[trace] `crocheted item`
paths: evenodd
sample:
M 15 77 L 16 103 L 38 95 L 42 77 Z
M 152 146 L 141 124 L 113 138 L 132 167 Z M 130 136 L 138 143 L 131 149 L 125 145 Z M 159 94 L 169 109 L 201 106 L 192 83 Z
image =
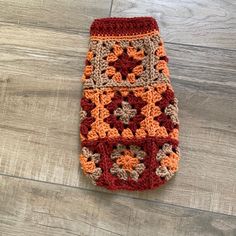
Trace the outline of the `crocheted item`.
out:
M 166 183 L 178 169 L 178 164 L 180 157 L 178 145 L 179 124 L 177 99 L 169 78 L 168 61 L 163 42 L 160 36 L 157 22 L 151 17 L 137 17 L 133 18 L 110 18 L 96 19 L 91 26 L 91 34 L 89 48 L 86 59 L 84 71 L 82 78 L 83 86 L 83 95 L 81 101 L 81 117 L 80 134 L 82 149 L 80 161 L 84 174 L 88 176 L 94 184 L 113 190 L 119 189 L 134 190 L 152 189 Z

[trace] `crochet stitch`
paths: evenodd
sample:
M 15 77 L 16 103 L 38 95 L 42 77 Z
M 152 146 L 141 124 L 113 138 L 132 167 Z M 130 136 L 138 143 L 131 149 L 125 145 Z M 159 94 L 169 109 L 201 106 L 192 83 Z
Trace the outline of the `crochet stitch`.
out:
M 135 190 L 153 189 L 167 182 L 177 172 L 180 155 L 178 146 L 179 137 L 178 101 L 174 94 L 167 65 L 168 61 L 162 38 L 160 37 L 158 25 L 153 17 L 135 17 L 133 18 L 106 18 L 93 20 L 90 30 L 90 42 L 82 78 L 83 86 L 83 93 L 81 101 L 81 114 L 80 135 L 82 150 L 80 157 L 80 163 L 85 175 L 89 177 L 94 184 L 112 190 L 120 189 Z

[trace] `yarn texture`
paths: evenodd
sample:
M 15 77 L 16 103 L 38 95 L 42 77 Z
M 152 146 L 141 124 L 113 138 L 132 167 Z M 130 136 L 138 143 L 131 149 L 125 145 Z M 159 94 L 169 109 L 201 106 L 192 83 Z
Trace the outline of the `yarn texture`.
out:
M 94 20 L 91 26 L 89 48 L 86 58 L 82 79 L 83 85 L 83 92 L 81 101 L 80 128 L 80 137 L 82 149 L 80 155 L 80 164 L 84 174 L 90 178 L 93 184 L 112 190 L 122 189 L 127 190 L 142 190 L 156 188 L 170 180 L 177 171 L 180 158 L 179 143 L 179 133 L 178 102 L 171 84 L 168 66 L 168 59 L 156 20 L 151 17 L 136 17 L 132 18 L 104 18 Z

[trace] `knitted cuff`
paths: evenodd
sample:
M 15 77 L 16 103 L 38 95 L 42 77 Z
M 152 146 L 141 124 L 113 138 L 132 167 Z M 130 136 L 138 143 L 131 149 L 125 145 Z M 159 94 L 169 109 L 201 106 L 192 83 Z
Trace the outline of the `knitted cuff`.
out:
M 83 93 L 81 101 L 81 114 L 80 135 L 82 150 L 80 156 L 80 163 L 84 173 L 91 179 L 94 184 L 109 189 L 143 190 L 156 188 L 169 180 L 178 169 L 178 164 L 180 157 L 178 145 L 179 122 L 177 100 L 169 78 L 168 61 L 163 42 L 160 36 L 157 22 L 151 17 L 136 17 L 134 18 L 106 18 L 93 20 L 90 30 L 90 42 L 85 64 L 84 73 L 82 77 L 83 87 Z

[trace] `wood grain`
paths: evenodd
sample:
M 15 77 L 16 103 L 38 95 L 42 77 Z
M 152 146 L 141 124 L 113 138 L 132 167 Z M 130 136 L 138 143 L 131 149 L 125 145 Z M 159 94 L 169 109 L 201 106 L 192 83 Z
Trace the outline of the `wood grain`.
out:
M 111 0 L 81 0 L 77 1 L 73 0 L 49 0 L 45 1 L 31 0 L 20 0 L 22 1 L 14 0 L 0 0 L 0 22 L 20 24 L 21 25 L 29 25 L 27 26 L 50 28 L 54 30 L 77 32 L 80 31 L 88 31 L 91 23 L 94 18 L 106 17 L 109 16 L 109 13 L 111 5 Z
M 56 32 L 49 30 L 35 29 L 35 30 L 20 26 L 16 27 L 12 25 L 6 25 L 1 27 L 0 50 L 3 56 L 0 63 L 1 72 L 0 87 L 1 94 L 0 105 L 1 106 L 0 117 L 1 122 L 0 127 L 3 136 L 1 146 L 0 168 L 2 173 L 8 173 L 19 176 L 23 176 L 53 182 L 64 182 L 75 186 L 78 182 L 78 176 L 77 172 L 78 166 L 77 160 L 78 150 L 78 123 L 79 99 L 81 91 L 80 78 L 84 61 L 87 45 L 87 37 L 79 35 Z M 65 166 L 68 172 L 64 171 Z
M 179 236 L 177 235 L 196 236 L 202 235 L 209 236 L 218 236 L 223 235 L 232 236 L 236 234 L 236 217 L 173 206 L 149 201 L 137 200 L 109 194 L 76 189 L 31 181 L 23 180 L 0 176 L 0 191 L 1 195 L 0 202 L 0 227 L 2 235 L 7 236 L 34 236 L 43 235 L 47 236 L 56 235 L 75 235 L 98 236 L 135 235 L 164 236 L 168 235 Z
M 120 17 L 121 16 L 128 17 L 148 15 L 155 17 L 158 21 L 162 35 L 166 41 L 171 42 L 185 44 L 234 49 L 236 49 L 235 39 L 236 41 L 236 20 L 235 16 L 236 8 L 236 2 L 227 0 L 200 0 L 196 1 L 188 0 L 173 1 L 153 0 L 114 0 L 112 8 L 112 16 Z
M 93 190 L 104 191 L 91 185 L 78 168 L 79 140 L 78 136 L 79 122 L 79 101 L 81 90 L 80 78 L 87 49 L 88 34 L 73 34 L 54 31 L 49 29 L 31 28 L 9 24 L 1 24 L 0 31 L 0 51 L 2 56 L 0 60 L 0 131 L 1 135 L 0 150 L 0 173 L 7 175 L 21 177 Z M 170 68 L 172 75 L 172 82 L 179 100 L 181 127 L 181 143 L 182 159 L 179 173 L 170 183 L 157 190 L 140 193 L 116 192 L 113 196 L 122 195 L 127 196 L 131 199 L 137 198 L 173 204 L 228 214 L 236 215 L 236 172 L 235 146 L 236 136 L 236 122 L 234 118 L 236 114 L 235 84 L 236 70 L 233 63 L 236 59 L 235 51 L 178 45 L 174 44 L 166 44 L 168 54 L 170 58 Z

